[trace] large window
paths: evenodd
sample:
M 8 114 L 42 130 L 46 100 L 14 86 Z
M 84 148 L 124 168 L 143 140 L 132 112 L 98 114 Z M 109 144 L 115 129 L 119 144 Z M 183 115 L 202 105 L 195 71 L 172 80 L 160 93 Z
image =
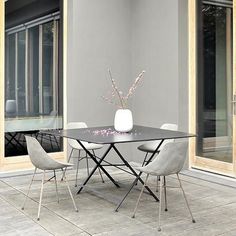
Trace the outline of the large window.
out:
M 59 64 L 59 28 L 60 22 L 59 13 L 54 13 L 17 26 L 12 28 L 6 29 L 6 40 L 5 59 L 6 63 L 5 74 L 5 156 L 14 156 L 27 154 L 24 135 L 35 135 L 48 152 L 52 152 L 61 150 L 61 141 L 55 137 L 46 136 L 37 132 L 42 129 L 54 129 L 62 128 L 62 104 L 59 104 L 58 96 L 62 96 L 62 82 L 59 78 L 58 66 Z
M 232 67 L 232 5 L 232 1 L 216 0 L 212 1 L 198 1 L 198 60 L 197 91 L 197 131 L 198 135 L 197 140 L 197 156 L 205 157 L 206 158 L 225 162 L 232 163 L 232 101 L 233 97 L 232 90 L 233 86 Z

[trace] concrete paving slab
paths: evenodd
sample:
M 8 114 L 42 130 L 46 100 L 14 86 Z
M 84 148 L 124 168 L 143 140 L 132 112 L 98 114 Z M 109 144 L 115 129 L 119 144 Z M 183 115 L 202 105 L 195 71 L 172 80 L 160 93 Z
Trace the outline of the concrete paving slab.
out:
M 45 189 L 42 206 L 40 221 L 36 221 L 38 206 L 41 174 L 36 175 L 38 180 L 33 185 L 24 212 L 21 208 L 32 175 L 23 174 L 23 175 L 5 176 L 0 181 L 0 235 L 38 235 L 42 236 L 47 235 L 86 236 L 90 235 L 97 236 L 114 236 L 125 235 L 129 236 L 176 235 L 180 236 L 191 235 L 205 235 L 209 236 L 214 235 L 236 235 L 236 189 L 231 185 L 227 187 L 227 181 L 218 183 L 208 182 L 205 176 L 199 176 L 180 175 L 192 210 L 197 223 L 193 224 L 190 219 L 181 191 L 178 189 L 168 189 L 167 193 L 168 205 L 168 212 L 162 212 L 162 231 L 158 233 L 157 228 L 158 211 L 159 203 L 154 200 L 149 194 L 143 194 L 135 219 L 131 218 L 134 207 L 142 185 L 138 184 L 131 192 L 118 212 L 114 212 L 116 204 L 123 197 L 134 178 L 128 174 L 120 171 L 109 169 L 113 176 L 121 184 L 122 188 L 116 188 L 109 180 L 105 178 L 105 183 L 102 183 L 99 175 L 95 175 L 89 182 L 87 187 L 78 195 L 76 194 L 79 189 L 74 187 L 74 183 L 75 175 L 74 170 L 67 171 L 70 186 L 72 190 L 79 212 L 75 212 L 69 195 L 65 185 L 58 183 L 60 201 L 58 205 L 55 192 L 55 186 L 53 182 L 45 185 Z M 167 177 L 167 185 L 177 185 L 176 177 Z M 156 189 L 156 178 L 152 177 L 149 183 L 154 192 Z M 81 170 L 79 182 L 82 183 L 86 176 L 86 170 Z

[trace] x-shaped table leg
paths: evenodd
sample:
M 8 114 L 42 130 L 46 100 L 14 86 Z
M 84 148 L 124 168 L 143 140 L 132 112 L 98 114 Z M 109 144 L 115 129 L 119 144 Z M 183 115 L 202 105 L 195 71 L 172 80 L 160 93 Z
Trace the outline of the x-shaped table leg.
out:
M 77 140 L 84 150 L 91 158 L 96 164 L 96 165 L 90 173 L 86 180 L 84 181 L 83 185 L 82 185 L 77 193 L 78 195 L 82 190 L 83 188 L 87 183 L 98 167 L 102 171 L 103 171 L 106 176 L 113 182 L 116 187 L 120 187 L 101 164 L 102 162 L 105 158 L 112 148 L 112 145 L 110 145 L 106 151 L 100 159 L 98 161 L 96 158 L 92 153 L 88 151 L 82 143 L 81 141 Z

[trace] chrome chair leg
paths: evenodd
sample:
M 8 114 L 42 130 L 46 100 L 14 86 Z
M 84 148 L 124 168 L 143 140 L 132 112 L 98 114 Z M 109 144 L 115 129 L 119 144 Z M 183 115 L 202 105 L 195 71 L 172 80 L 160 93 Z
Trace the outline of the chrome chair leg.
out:
M 79 166 L 80 158 L 80 152 L 82 151 L 79 150 L 78 160 L 77 161 L 76 174 L 76 178 L 75 187 L 77 187 L 78 175 Z
M 72 148 L 68 159 L 68 163 L 69 163 L 73 153 L 74 149 Z M 62 181 L 65 175 L 65 173 L 67 169 L 66 167 L 63 171 L 62 177 L 61 180 Z
M 156 179 L 157 183 L 156 188 L 156 192 L 158 192 L 158 187 L 159 189 L 158 181 L 159 183 L 160 178 L 161 177 L 157 176 L 157 181 Z
M 194 218 L 193 217 L 191 210 L 189 206 L 189 203 L 188 203 L 186 195 L 182 186 L 181 181 L 177 172 L 177 176 L 180 186 L 181 189 L 186 203 L 188 209 L 192 219 L 192 222 L 195 223 L 196 222 Z
M 59 203 L 59 199 L 58 190 L 57 183 L 56 172 L 54 169 L 54 177 L 56 190 L 57 198 L 58 203 Z
M 24 210 L 24 209 L 26 202 L 27 199 L 31 188 L 31 186 L 33 182 L 36 172 L 37 168 L 35 168 L 34 173 L 31 180 L 27 193 L 27 194 L 24 201 L 23 205 L 21 209 Z
M 68 183 L 66 179 L 66 175 L 64 178 L 66 184 L 71 198 L 76 212 L 78 212 L 78 208 L 76 206 L 72 193 Z
M 165 205 L 165 211 L 168 211 L 167 206 L 167 194 L 166 181 L 166 176 L 163 176 L 164 182 L 164 191 Z
M 99 173 L 103 184 L 104 182 L 105 184 L 105 182 L 102 175 L 100 168 L 98 168 Z
M 38 209 L 38 217 L 37 219 L 39 222 L 40 218 L 40 214 L 42 199 L 43 193 L 43 189 L 45 177 L 45 171 L 44 169 L 42 180 L 41 186 L 40 197 Z
M 136 203 L 136 205 L 133 213 L 132 218 L 135 218 L 135 216 L 139 203 L 140 200 L 145 187 L 149 176 L 149 174 L 147 174 L 146 178 L 141 190 L 140 194 Z
M 162 201 L 162 197 L 163 183 L 163 176 L 160 176 L 160 190 L 159 205 L 159 210 L 158 225 L 158 231 L 161 231 L 160 223 L 161 221 L 161 213 Z
M 85 158 L 86 158 L 87 170 L 87 174 L 89 177 L 89 166 L 87 152 Z

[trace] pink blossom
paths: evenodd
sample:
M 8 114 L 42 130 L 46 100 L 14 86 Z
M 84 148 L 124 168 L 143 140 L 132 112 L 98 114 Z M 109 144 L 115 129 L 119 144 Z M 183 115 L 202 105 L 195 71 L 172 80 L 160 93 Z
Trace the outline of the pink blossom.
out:
M 110 70 L 108 70 L 109 74 L 112 84 L 112 89 L 111 96 L 107 97 L 102 96 L 103 99 L 108 102 L 112 104 L 114 104 L 118 106 L 118 107 L 123 109 L 127 107 L 128 100 L 130 96 L 132 96 L 138 85 L 142 79 L 145 72 L 146 71 L 142 71 L 135 80 L 134 82 L 129 89 L 127 94 L 128 95 L 124 96 L 122 91 L 119 90 L 117 84 L 116 86 L 116 82 L 112 77 L 112 75 Z M 117 96 L 117 97 L 115 96 L 116 94 Z M 116 101 L 117 100 L 119 101 Z

